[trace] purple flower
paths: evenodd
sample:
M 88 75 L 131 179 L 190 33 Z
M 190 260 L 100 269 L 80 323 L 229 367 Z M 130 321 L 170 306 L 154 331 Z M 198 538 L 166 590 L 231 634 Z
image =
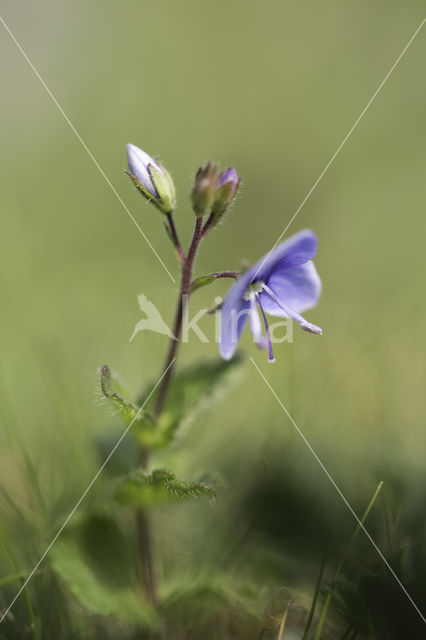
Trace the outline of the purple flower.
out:
M 313 231 L 303 230 L 286 240 L 241 276 L 228 292 L 222 307 L 220 350 L 222 357 L 227 360 L 233 356 L 248 316 L 250 320 L 250 328 L 258 347 L 269 349 L 269 362 L 274 362 L 271 339 L 266 314 L 281 317 L 289 317 L 300 323 L 302 329 L 312 333 L 322 334 L 321 328 L 309 322 L 299 314 L 316 305 L 321 292 L 321 282 L 312 260 L 317 250 L 317 237 Z M 263 335 L 261 316 L 265 324 L 266 340 Z

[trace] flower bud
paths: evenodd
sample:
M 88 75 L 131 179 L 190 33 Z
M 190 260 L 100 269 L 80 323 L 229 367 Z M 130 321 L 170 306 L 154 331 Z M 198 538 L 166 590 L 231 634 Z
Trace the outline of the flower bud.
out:
M 174 184 L 170 175 L 157 159 L 155 160 L 142 150 L 131 144 L 127 144 L 127 155 L 129 171 L 126 172 L 138 190 L 147 200 L 151 201 L 164 213 L 170 213 L 174 210 L 176 197 Z
M 216 191 L 214 201 L 212 207 L 212 212 L 215 216 L 216 220 L 224 213 L 234 198 L 238 190 L 241 180 L 234 167 L 230 167 L 229 169 L 221 173 L 218 178 Z
M 191 195 L 194 211 L 197 216 L 202 215 L 210 208 L 214 200 L 215 196 L 218 178 L 218 168 L 210 162 L 198 170 L 195 178 Z

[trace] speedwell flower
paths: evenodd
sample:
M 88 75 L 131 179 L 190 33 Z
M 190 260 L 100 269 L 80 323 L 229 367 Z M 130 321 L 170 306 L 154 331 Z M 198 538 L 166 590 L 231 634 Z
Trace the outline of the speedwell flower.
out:
M 269 349 L 269 362 L 274 362 L 271 338 L 267 321 L 266 314 L 281 317 L 289 317 L 297 321 L 305 331 L 318 334 L 322 333 L 321 328 L 308 322 L 300 313 L 316 305 L 321 292 L 321 282 L 312 260 L 317 250 L 317 237 L 311 230 L 302 230 L 282 243 L 241 276 L 231 288 L 224 301 L 222 308 L 220 350 L 222 357 L 227 360 L 231 358 L 235 351 L 247 318 L 250 318 L 250 328 L 258 347 Z M 263 335 L 260 314 L 264 321 L 266 333 L 266 341 Z
M 127 174 L 135 185 L 145 198 L 154 203 L 162 212 L 167 214 L 172 212 L 175 207 L 175 190 L 173 180 L 167 171 L 158 160 L 151 157 L 145 152 L 136 146 L 128 143 L 127 148 L 127 154 L 129 170 Z

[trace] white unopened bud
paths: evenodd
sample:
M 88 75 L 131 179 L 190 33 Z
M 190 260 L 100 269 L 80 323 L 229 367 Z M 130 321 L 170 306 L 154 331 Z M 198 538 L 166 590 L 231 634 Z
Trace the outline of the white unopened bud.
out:
M 156 161 L 144 151 L 132 144 L 127 144 L 127 154 L 129 171 L 126 173 L 144 197 L 151 201 L 164 213 L 171 213 L 175 207 L 175 189 L 173 181 L 170 175 L 157 159 Z

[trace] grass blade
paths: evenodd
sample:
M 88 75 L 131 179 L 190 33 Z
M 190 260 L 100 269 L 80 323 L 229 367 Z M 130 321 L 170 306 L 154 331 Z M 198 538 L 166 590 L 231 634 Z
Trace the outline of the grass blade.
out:
M 368 516 L 371 509 L 384 483 L 380 482 L 377 487 L 362 517 L 358 523 L 348 543 L 337 568 L 330 586 L 320 617 L 316 631 L 314 640 L 320 640 L 322 631 L 329 606 L 331 602 L 336 584 L 337 581 L 344 564 L 357 537 L 362 528 L 363 525 Z
M 317 581 L 316 584 L 313 598 L 308 618 L 302 639 L 303 640 L 307 640 L 309 631 L 311 626 L 316 607 L 322 581 L 328 550 L 327 548 L 323 555 Z
M 0 540 L 10 560 L 16 571 L 21 577 L 18 578 L 23 585 L 25 579 L 27 576 L 22 571 L 20 567 L 9 543 L 5 536 L 0 527 Z M 34 613 L 28 587 L 24 587 L 24 595 L 28 612 L 29 620 L 30 624 L 31 634 L 34 639 L 36 638 L 35 629 L 35 622 Z

